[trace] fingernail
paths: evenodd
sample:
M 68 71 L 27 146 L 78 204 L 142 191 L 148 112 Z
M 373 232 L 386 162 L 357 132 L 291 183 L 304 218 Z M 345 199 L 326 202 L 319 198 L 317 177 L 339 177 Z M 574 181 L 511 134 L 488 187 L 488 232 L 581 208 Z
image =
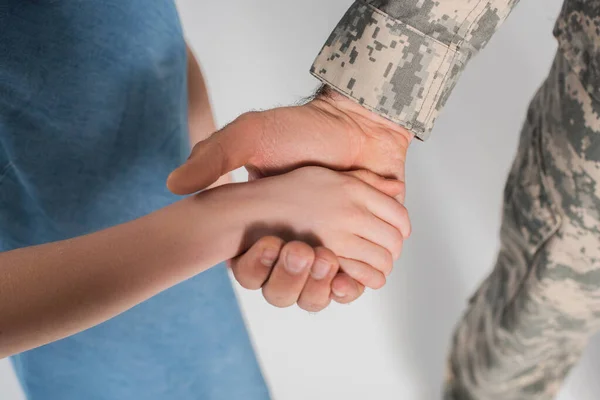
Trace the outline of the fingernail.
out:
M 329 273 L 331 269 L 331 264 L 328 262 L 324 260 L 320 259 L 318 259 L 314 264 L 312 268 L 311 275 L 315 280 L 320 280 L 325 278 Z
M 286 258 L 285 269 L 291 274 L 296 275 L 301 273 L 308 268 L 309 264 L 309 260 L 306 258 L 294 253 L 289 253 Z
M 332 292 L 335 296 L 339 298 L 343 298 L 346 297 L 346 294 L 340 291 L 335 289 L 336 288 L 332 288 Z
M 277 259 L 278 255 L 278 251 L 274 249 L 265 249 L 263 252 L 260 260 L 263 265 L 270 268 L 274 265 Z

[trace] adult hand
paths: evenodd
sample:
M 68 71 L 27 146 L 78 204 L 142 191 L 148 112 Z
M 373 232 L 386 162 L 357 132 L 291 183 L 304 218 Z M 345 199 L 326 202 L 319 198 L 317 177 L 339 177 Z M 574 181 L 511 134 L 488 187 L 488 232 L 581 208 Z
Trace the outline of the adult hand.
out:
M 194 193 L 207 187 L 228 172 L 244 166 L 248 169 L 251 179 L 288 172 L 301 166 L 318 165 L 337 170 L 366 169 L 382 176 L 404 180 L 405 174 L 404 167 L 408 147 L 414 135 L 400 126 L 368 110 L 342 95 L 332 91 L 326 91 L 303 106 L 277 108 L 261 112 L 252 112 L 244 114 L 227 126 L 195 146 L 189 160 L 170 175 L 167 184 L 171 192 L 182 195 Z
M 300 308 L 310 312 L 318 312 L 326 308 L 330 303 L 332 299 L 339 303 L 346 304 L 355 300 L 363 294 L 365 287 L 357 282 L 344 273 L 339 271 L 338 259 L 334 253 L 323 247 L 312 247 L 302 242 L 296 241 L 286 243 L 283 239 L 270 236 L 261 238 L 253 247 L 241 256 L 229 262 L 235 278 L 244 289 L 255 290 L 262 289 L 263 295 L 268 303 L 277 307 L 288 307 L 297 303 Z M 310 266 L 309 273 L 295 273 L 305 265 Z
M 302 106 L 278 108 L 261 112 L 252 112 L 243 115 L 227 126 L 195 146 L 187 162 L 171 174 L 167 184 L 170 190 L 177 194 L 189 194 L 204 189 L 225 174 L 243 166 L 247 168 L 250 179 L 279 174 L 307 165 L 319 165 L 338 170 L 367 169 L 380 175 L 404 181 L 406 153 L 414 136 L 409 131 L 357 104 L 344 96 L 326 89 L 308 103 Z M 332 283 L 328 289 L 322 281 L 316 289 L 312 278 L 303 288 L 298 277 L 287 279 L 284 274 L 271 274 L 283 267 L 286 259 L 278 255 L 294 249 L 311 263 L 320 258 L 328 259 L 330 253 L 324 249 L 309 247 L 298 242 L 285 243 L 277 238 L 267 237 L 258 242 L 246 253 L 231 263 L 235 277 L 245 288 L 256 289 L 263 287 L 266 300 L 274 305 L 282 306 L 289 305 L 290 298 L 296 297 L 301 308 L 316 311 L 328 303 L 323 293 L 330 292 L 330 297 L 340 303 L 348 303 L 357 299 L 364 291 L 364 286 L 342 273 L 333 276 L 331 280 L 327 277 L 325 282 Z M 278 251 L 273 260 L 275 268 L 265 266 L 260 257 L 266 246 Z M 404 201 L 404 192 L 397 197 L 400 202 Z M 334 269 L 339 269 L 336 261 Z

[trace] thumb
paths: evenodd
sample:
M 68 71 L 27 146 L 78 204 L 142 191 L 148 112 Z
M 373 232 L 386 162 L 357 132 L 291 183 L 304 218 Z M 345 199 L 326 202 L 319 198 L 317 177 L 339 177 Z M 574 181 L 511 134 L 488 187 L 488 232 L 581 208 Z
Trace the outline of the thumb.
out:
M 224 175 L 247 164 L 256 151 L 258 146 L 262 123 L 260 113 L 246 113 L 207 139 L 195 145 L 190 156 L 186 162 L 171 173 L 167 180 L 167 188 L 175 194 L 184 195 L 197 192 L 209 186 Z
M 346 172 L 346 174 L 358 179 L 387 195 L 399 199 L 404 198 L 405 186 L 404 182 L 394 179 L 387 179 L 367 170 L 355 170 L 357 171 Z

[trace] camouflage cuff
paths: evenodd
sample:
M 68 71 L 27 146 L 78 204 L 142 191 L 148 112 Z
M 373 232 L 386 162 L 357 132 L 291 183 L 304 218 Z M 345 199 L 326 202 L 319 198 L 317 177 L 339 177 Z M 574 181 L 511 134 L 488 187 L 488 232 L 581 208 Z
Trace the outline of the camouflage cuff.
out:
M 437 117 L 454 86 L 469 57 L 468 52 L 461 53 L 458 46 L 445 44 L 361 1 L 356 1 L 336 27 L 312 66 L 311 73 L 316 77 L 365 107 L 403 126 L 414 133 L 420 140 L 427 140 Z

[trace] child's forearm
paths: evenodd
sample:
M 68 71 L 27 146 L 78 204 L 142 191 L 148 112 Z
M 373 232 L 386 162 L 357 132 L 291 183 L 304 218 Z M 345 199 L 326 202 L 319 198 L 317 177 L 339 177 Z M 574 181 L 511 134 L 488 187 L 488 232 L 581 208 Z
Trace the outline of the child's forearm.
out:
M 134 221 L 92 234 L 64 241 L 0 253 L 0 358 L 36 347 L 62 338 L 91 327 L 119 314 L 162 291 L 199 273 L 224 260 L 233 256 L 232 236 L 233 226 L 227 223 L 232 219 L 221 218 L 218 205 L 213 204 L 203 195 L 186 199 L 159 211 Z

